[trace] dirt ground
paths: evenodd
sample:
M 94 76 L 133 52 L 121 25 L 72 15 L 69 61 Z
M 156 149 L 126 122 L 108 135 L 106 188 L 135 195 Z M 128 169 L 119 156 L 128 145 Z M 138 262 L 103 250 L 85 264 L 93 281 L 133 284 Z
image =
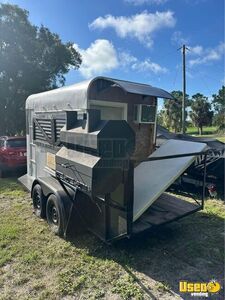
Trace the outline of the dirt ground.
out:
M 184 280 L 195 282 L 208 282 L 213 279 L 218 280 L 222 286 L 224 278 L 224 227 L 225 211 L 223 202 L 219 200 L 207 200 L 205 210 L 166 226 L 155 232 L 145 234 L 130 240 L 124 240 L 112 246 L 105 245 L 91 234 L 87 233 L 77 237 L 72 237 L 68 240 L 64 240 L 52 234 L 44 220 L 38 219 L 33 215 L 31 201 L 28 193 L 24 192 L 15 180 L 0 179 L 0 299 L 131 299 L 166 299 L 170 300 L 183 299 L 200 299 L 199 297 L 195 297 L 179 292 L 179 281 Z M 223 288 L 219 294 L 210 294 L 208 299 L 223 300 Z

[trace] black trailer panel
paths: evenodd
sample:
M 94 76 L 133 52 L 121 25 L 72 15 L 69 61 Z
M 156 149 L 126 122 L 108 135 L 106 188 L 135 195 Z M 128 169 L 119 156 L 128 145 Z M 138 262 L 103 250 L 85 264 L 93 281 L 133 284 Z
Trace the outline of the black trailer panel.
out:
M 177 220 L 198 211 L 204 207 L 200 204 L 181 199 L 167 193 L 165 193 L 160 196 L 146 212 L 134 223 L 133 228 L 133 235 L 150 229 L 156 228 L 158 226 L 167 224 Z

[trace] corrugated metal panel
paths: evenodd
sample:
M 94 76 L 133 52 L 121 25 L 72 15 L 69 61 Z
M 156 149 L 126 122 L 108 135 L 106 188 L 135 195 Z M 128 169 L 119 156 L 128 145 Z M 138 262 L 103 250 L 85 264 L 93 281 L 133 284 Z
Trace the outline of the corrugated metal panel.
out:
M 62 128 L 63 128 L 66 123 L 66 120 L 64 119 L 56 119 L 55 122 L 56 138 L 57 141 L 61 140 L 60 139 L 60 132 Z
M 34 126 L 34 134 L 35 140 L 47 141 L 45 136 L 39 127 L 40 126 L 49 139 L 52 143 L 57 142 L 60 140 L 60 132 L 64 125 L 65 125 L 66 121 L 65 119 L 53 119 L 55 120 L 49 119 L 44 119 L 46 120 L 40 119 L 36 119 Z M 54 134 L 52 131 L 53 127 L 54 129 Z M 38 126 L 36 123 L 36 122 L 40 125 Z M 53 124 L 51 123 L 54 122 Z
M 50 141 L 52 138 L 52 129 L 51 120 L 47 120 L 39 119 L 35 121 L 40 125 L 38 126 L 35 122 L 34 127 L 34 134 L 35 140 L 46 140 L 46 138 L 43 133 L 39 127 L 40 126 L 49 139 Z

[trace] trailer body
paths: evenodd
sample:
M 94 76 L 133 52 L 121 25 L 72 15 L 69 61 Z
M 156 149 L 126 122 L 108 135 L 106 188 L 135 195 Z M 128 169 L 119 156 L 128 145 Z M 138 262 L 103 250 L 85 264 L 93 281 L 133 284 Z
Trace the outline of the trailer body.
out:
M 102 77 L 98 77 L 91 80 L 70 86 L 30 96 L 26 102 L 27 134 L 27 158 L 28 172 L 20 180 L 31 192 L 35 210 L 39 216 L 47 218 L 50 225 L 57 234 L 64 235 L 71 231 L 79 232 L 86 228 L 108 243 L 123 237 L 129 237 L 136 233 L 180 218 L 203 208 L 203 203 L 188 203 L 175 197 L 165 194 L 166 190 L 195 160 L 196 155 L 205 149 L 205 144 L 186 142 L 179 146 L 170 141 L 161 149 L 155 150 L 156 130 L 157 98 L 174 99 L 169 93 L 161 89 L 146 85 Z M 175 155 L 174 159 L 165 157 L 166 155 Z M 164 177 L 159 175 L 160 172 L 165 173 Z M 165 168 L 171 172 L 163 172 Z M 158 182 L 161 176 L 161 184 Z

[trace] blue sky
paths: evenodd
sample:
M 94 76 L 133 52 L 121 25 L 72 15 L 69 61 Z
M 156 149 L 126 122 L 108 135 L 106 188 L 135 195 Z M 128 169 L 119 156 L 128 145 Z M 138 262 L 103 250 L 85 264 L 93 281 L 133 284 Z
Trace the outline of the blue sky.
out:
M 36 25 L 42 24 L 50 28 L 50 30 L 59 34 L 63 41 L 72 41 L 83 57 L 83 64 L 79 70 L 71 70 L 66 77 L 66 84 L 74 83 L 98 75 L 103 75 L 116 78 L 146 83 L 163 88 L 169 91 L 182 89 L 182 81 L 181 52 L 176 50 L 184 43 L 191 49 L 187 54 L 187 93 L 191 95 L 199 91 L 209 97 L 217 92 L 224 82 L 224 53 L 225 49 L 224 40 L 224 0 L 88 0 L 77 1 L 71 0 L 58 0 L 15 0 L 8 3 L 17 4 L 30 12 L 30 21 Z

